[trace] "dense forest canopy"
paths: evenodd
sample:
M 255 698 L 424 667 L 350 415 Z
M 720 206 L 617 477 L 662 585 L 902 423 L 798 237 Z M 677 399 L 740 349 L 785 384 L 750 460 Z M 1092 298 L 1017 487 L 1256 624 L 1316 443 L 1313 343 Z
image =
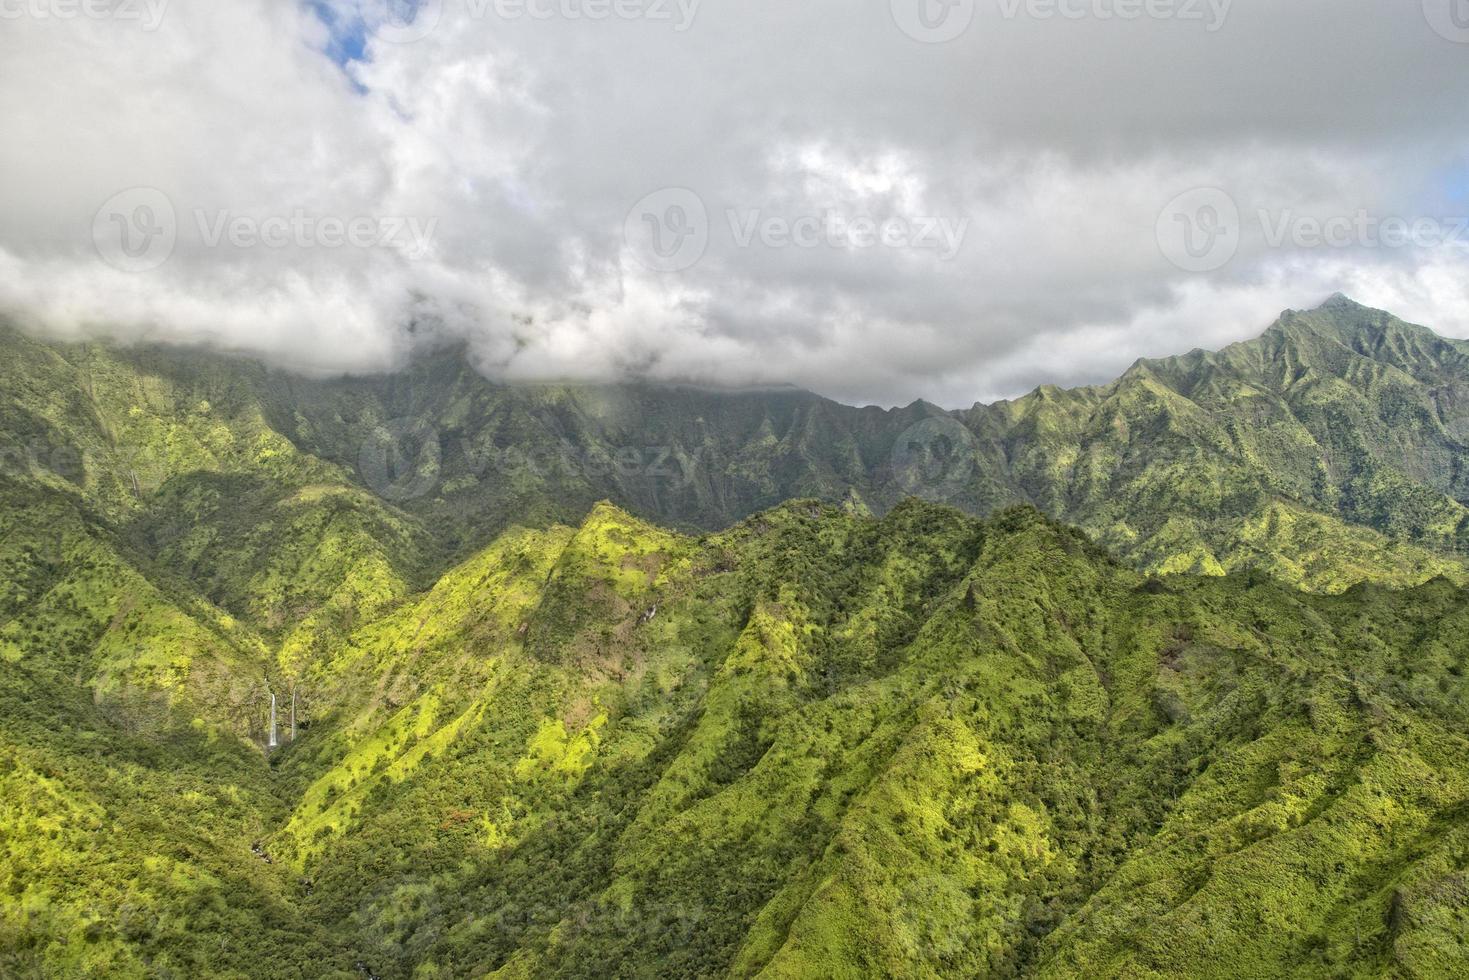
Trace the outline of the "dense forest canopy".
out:
M 1287 313 L 1256 342 L 1137 365 L 1115 383 L 965 410 L 849 408 L 794 389 L 740 392 L 640 385 L 509 387 L 488 382 L 452 349 L 391 376 L 312 381 L 218 354 L 44 342 L 12 329 L 0 341 L 0 970 L 4 976 L 482 977 L 599 976 L 1460 976 L 1469 970 L 1469 569 L 1469 347 L 1339 298 L 1316 311 Z

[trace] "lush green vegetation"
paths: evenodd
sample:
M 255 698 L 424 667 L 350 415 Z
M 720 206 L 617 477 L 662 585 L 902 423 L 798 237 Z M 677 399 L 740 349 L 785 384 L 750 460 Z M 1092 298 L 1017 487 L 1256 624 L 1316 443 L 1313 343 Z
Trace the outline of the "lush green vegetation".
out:
M 1469 973 L 1469 598 L 1464 586 L 1465 347 L 1339 300 L 1235 349 L 1140 365 L 1113 385 L 947 415 L 922 405 L 895 412 L 846 409 L 794 391 L 738 394 L 644 388 L 498 389 L 447 354 L 396 378 L 309 382 L 215 355 L 52 345 L 6 334 L 0 426 L 9 445 L 0 472 L 0 977 L 1058 976 L 1455 977 Z M 438 446 L 385 469 L 375 446 L 423 436 Z M 904 468 L 911 438 L 947 471 Z M 270 694 L 278 699 L 281 747 L 267 752 Z M 989 518 L 910 498 L 903 491 L 933 495 Z
M 1441 579 L 1406 593 L 1368 586 L 1315 598 L 1261 576 L 1152 579 L 1117 565 L 1078 534 L 1021 509 L 984 523 L 914 501 L 880 521 L 798 501 L 708 538 L 675 537 L 602 505 L 579 528 L 511 532 L 419 598 L 360 628 L 297 682 L 315 704 L 310 729 L 265 760 L 231 737 L 195 727 L 127 732 L 74 683 L 20 658 L 4 687 L 5 954 L 14 969 L 45 975 L 195 973 L 259 976 L 349 975 L 357 962 L 379 976 L 938 975 L 1456 976 L 1469 967 L 1469 677 L 1469 592 Z

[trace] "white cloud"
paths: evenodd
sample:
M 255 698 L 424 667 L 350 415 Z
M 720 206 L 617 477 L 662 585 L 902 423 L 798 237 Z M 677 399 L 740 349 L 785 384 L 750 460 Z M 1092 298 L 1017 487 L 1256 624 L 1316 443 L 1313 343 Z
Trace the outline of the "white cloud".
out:
M 1464 246 L 1384 248 L 1273 246 L 1259 215 L 1449 217 L 1469 211 L 1469 48 L 1440 38 L 1413 6 L 1355 0 L 1237 1 L 1217 32 L 1184 21 L 1006 18 L 982 4 L 970 29 L 947 45 L 923 45 L 900 31 L 885 2 L 708 0 L 673 18 L 502 18 L 477 0 L 446 0 L 433 30 L 408 44 L 368 39 L 367 58 L 342 69 L 324 54 L 330 34 L 309 7 L 273 0 L 170 0 L 155 31 L 125 20 L 6 17 L 0 33 L 0 305 L 49 330 L 220 344 L 308 371 L 376 369 L 400 362 L 424 336 L 468 336 L 486 372 L 516 379 L 640 375 L 733 383 L 792 381 L 847 400 L 904 403 L 920 396 L 951 406 L 1017 393 L 1037 383 L 1106 380 L 1137 357 L 1225 343 L 1259 332 L 1279 308 L 1310 305 L 1338 289 L 1453 334 L 1469 335 Z M 1182 190 L 1218 186 L 1236 200 L 1244 223 L 1233 260 L 1205 274 L 1187 274 L 1166 260 L 1154 235 L 1160 210 Z M 177 245 L 158 268 L 127 274 L 102 261 L 92 240 L 95 210 L 117 192 L 142 185 L 165 193 L 177 218 Z M 670 186 L 695 190 L 709 215 L 701 261 L 676 273 L 650 273 L 622 236 L 631 206 Z M 857 246 L 842 229 L 866 219 L 963 230 L 951 259 L 941 248 Z M 428 248 L 332 246 L 322 219 L 433 226 Z M 256 229 L 273 220 L 312 222 L 284 247 L 210 245 L 208 230 L 239 220 Z M 823 231 L 805 246 L 758 234 L 746 245 L 729 215 Z M 382 19 L 385 6 L 340 1 L 335 9 Z

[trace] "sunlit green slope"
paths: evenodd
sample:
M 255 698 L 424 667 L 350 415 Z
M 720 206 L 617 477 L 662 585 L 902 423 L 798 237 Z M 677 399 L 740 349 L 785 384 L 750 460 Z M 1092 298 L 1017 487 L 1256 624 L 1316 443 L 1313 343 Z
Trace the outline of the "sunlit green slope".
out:
M 1138 976 L 1452 976 L 1469 966 L 1463 878 L 1469 859 L 1469 738 L 1465 737 L 1468 594 L 1442 580 L 1407 593 L 1362 588 L 1332 599 L 1299 595 L 1264 578 L 1148 580 L 1111 562 L 1079 536 L 1022 510 L 981 525 L 942 509 L 907 504 L 881 523 L 798 502 L 708 539 L 675 538 L 605 506 L 574 531 L 514 532 L 389 620 L 367 627 L 313 683 L 342 706 L 278 759 L 278 777 L 300 801 L 267 846 L 310 882 L 299 893 L 302 914 L 340 937 L 381 976 Z
M 879 521 L 797 501 L 705 538 L 672 535 L 605 504 L 576 527 L 511 530 L 421 594 L 356 627 L 294 678 L 304 724 L 268 762 L 225 728 L 188 713 L 230 703 L 184 679 L 182 693 L 148 673 L 129 673 L 138 695 L 109 697 L 98 637 L 10 654 L 0 692 L 3 927 L 0 962 L 15 975 L 438 976 L 1373 976 L 1454 977 L 1469 967 L 1464 877 L 1469 861 L 1468 647 L 1469 593 L 1441 579 L 1404 593 L 1369 587 L 1314 598 L 1263 577 L 1148 579 L 1112 561 L 1081 536 L 1022 509 L 984 523 L 913 501 Z M 266 680 L 223 624 L 209 634 L 204 606 L 174 607 L 158 592 L 163 633 L 140 638 L 139 650 L 183 648 L 237 682 L 245 716 Z M 26 595 L 55 594 L 31 573 Z
M 8 332 L 3 339 L 0 472 L 16 501 L 47 500 L 83 521 L 152 578 L 171 578 L 178 588 L 229 614 L 279 651 L 286 672 L 368 616 L 375 615 L 423 583 L 427 535 L 413 519 L 389 507 L 342 469 L 301 452 L 269 424 L 257 387 L 265 371 L 247 363 L 203 355 L 116 351 L 101 347 L 45 345 Z M 7 520 L 37 533 L 54 533 L 43 515 L 8 507 Z

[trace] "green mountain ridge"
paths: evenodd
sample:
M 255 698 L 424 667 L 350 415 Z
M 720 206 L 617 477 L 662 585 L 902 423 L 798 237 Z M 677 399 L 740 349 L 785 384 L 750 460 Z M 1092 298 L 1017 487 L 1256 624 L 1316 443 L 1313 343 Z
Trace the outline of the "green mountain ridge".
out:
M 949 414 L 921 402 L 903 409 L 850 408 L 792 388 L 745 392 L 654 385 L 504 386 L 485 380 L 460 351 L 435 354 L 392 376 L 313 381 L 209 353 L 53 345 L 8 335 L 6 428 L 12 466 L 43 476 L 58 461 L 76 468 L 87 502 L 107 514 L 132 516 L 142 534 L 175 539 L 211 575 L 239 564 L 209 550 L 207 529 L 223 518 L 199 510 L 254 508 L 253 526 L 268 524 L 291 492 L 318 485 L 369 491 L 356 518 L 374 532 L 419 537 L 386 550 L 376 592 L 422 588 L 512 524 L 576 523 L 599 499 L 609 499 L 648 519 L 685 530 L 718 530 L 790 498 L 848 501 L 880 514 L 912 494 L 981 515 L 1023 503 L 1087 530 L 1116 553 L 1147 571 L 1207 573 L 1257 567 L 1314 591 L 1337 591 L 1367 579 L 1410 585 L 1441 573 L 1463 578 L 1469 535 L 1464 447 L 1469 440 L 1469 346 L 1337 297 L 1313 312 L 1288 312 L 1260 338 L 1219 351 L 1139 363 L 1111 385 L 1067 391 L 1045 387 L 1021 399 Z M 235 611 L 252 601 L 249 584 L 220 581 L 218 598 Z M 178 518 L 194 526 L 193 541 L 168 523 Z
M 795 389 L 736 392 L 648 385 L 503 387 L 453 351 L 379 378 L 309 380 L 209 352 L 57 344 L 3 331 L 0 335 L 0 976 L 304 976 L 1461 976 L 1469 967 L 1467 721 L 1469 347 L 1337 297 L 1316 311 L 1288 312 L 1257 341 L 1136 365 L 1111 385 L 1032 395 L 970 410 L 850 408 Z M 281 748 L 266 752 L 273 694 Z

